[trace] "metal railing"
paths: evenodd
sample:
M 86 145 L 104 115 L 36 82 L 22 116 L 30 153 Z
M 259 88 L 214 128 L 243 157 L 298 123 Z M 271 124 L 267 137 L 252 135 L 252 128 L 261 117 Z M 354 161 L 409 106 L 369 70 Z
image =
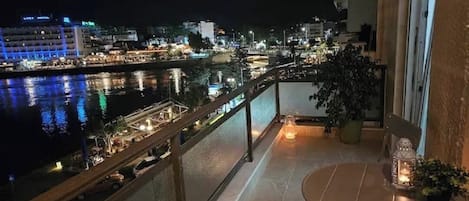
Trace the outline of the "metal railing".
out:
M 293 73 L 290 66 L 283 66 L 271 70 L 244 85 L 206 105 L 194 112 L 186 115 L 176 123 L 170 124 L 162 130 L 157 131 L 147 138 L 132 145 L 128 148 L 87 171 L 73 177 L 44 193 L 34 198 L 35 201 L 58 201 L 74 199 L 109 175 L 140 158 L 145 155 L 156 146 L 168 143 L 170 148 L 170 155 L 160 161 L 151 169 L 128 183 L 106 200 L 156 200 L 156 192 L 148 193 L 143 192 L 144 188 L 155 189 L 161 179 L 169 182 L 160 188 L 168 191 L 165 200 L 185 201 L 190 200 L 214 200 L 224 188 L 244 162 L 253 160 L 252 156 L 253 150 L 273 124 L 281 118 L 279 94 L 279 83 L 295 80 L 301 82 L 310 82 L 310 76 L 315 76 L 315 68 L 304 69 L 296 67 Z M 274 112 L 263 112 L 253 107 L 266 107 L 262 105 L 268 105 Z M 190 138 L 185 139 L 188 128 L 194 127 L 198 127 L 192 134 Z M 234 106 L 226 110 L 226 105 L 236 99 L 240 99 Z M 260 129 L 253 133 L 253 123 Z M 243 125 L 238 128 L 231 126 L 239 123 Z M 198 162 L 196 157 L 201 157 L 204 161 Z M 212 178 L 201 177 L 197 174 L 205 175 Z M 202 184 L 197 180 L 203 180 L 206 184 Z M 256 118 L 264 118 L 261 122 Z M 217 153 L 211 153 L 212 148 Z M 384 87 L 384 74 L 382 75 Z M 225 148 L 231 151 L 223 151 Z M 219 154 L 216 150 L 222 150 Z M 301 76 L 296 76 L 300 72 Z M 219 158 L 223 160 L 217 162 Z M 256 115 L 260 117 L 252 117 Z

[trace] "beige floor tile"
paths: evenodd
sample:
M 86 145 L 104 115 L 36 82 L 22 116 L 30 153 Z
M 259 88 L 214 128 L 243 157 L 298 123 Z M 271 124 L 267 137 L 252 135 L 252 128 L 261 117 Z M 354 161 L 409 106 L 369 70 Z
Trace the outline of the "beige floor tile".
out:
M 250 190 L 248 201 L 300 201 L 304 200 L 302 193 L 302 183 L 304 178 L 310 173 L 324 167 L 342 163 L 359 162 L 368 163 L 377 161 L 381 143 L 377 140 L 364 140 L 358 145 L 347 145 L 340 143 L 337 138 L 326 138 L 319 136 L 297 136 L 296 142 L 287 142 L 283 140 L 274 145 L 272 152 L 272 157 L 256 186 Z M 347 174 L 346 170 L 343 174 Z

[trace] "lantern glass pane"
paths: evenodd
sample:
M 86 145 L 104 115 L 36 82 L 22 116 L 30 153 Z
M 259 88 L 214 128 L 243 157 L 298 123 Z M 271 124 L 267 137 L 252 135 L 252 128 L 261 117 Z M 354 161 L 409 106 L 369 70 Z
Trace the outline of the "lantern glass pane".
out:
M 410 184 L 411 172 L 412 169 L 411 164 L 412 164 L 411 161 L 399 160 L 398 163 L 398 184 L 404 185 L 408 185 Z

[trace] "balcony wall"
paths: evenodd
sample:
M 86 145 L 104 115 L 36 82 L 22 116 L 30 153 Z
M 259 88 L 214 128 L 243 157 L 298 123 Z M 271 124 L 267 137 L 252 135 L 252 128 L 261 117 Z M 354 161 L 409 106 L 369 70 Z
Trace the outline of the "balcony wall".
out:
M 253 142 L 255 142 L 271 123 L 276 116 L 276 104 L 275 100 L 276 94 L 275 87 L 276 86 L 272 85 L 269 87 L 252 101 L 251 106 L 252 130 Z
M 469 168 L 469 62 L 468 58 L 469 36 L 468 26 L 469 22 L 469 18 L 468 13 L 469 5 L 468 1 L 462 0 L 448 0 L 446 1 L 436 1 L 436 7 L 434 21 L 434 31 L 432 48 L 429 107 L 428 116 L 428 123 L 426 153 L 427 157 L 439 158 L 445 161 L 464 166 Z M 447 20 L 450 18 L 459 20 Z
M 186 201 L 199 201 L 208 200 L 235 166 L 243 157 L 247 150 L 246 108 L 243 108 L 233 116 L 222 124 L 193 147 L 183 154 L 182 159 L 182 165 L 184 177 L 185 191 Z

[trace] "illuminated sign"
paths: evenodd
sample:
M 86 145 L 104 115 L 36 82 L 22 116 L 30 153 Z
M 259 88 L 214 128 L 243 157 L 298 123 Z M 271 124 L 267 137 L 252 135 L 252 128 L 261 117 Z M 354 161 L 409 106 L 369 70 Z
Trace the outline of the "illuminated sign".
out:
M 64 23 L 71 23 L 71 21 L 69 17 L 64 17 L 63 20 Z
M 25 21 L 46 21 L 50 20 L 50 17 L 48 16 L 25 16 L 27 17 L 23 17 L 22 20 Z
M 26 21 L 34 20 L 36 18 L 32 17 L 23 17 L 23 20 Z
M 50 20 L 50 17 L 46 16 L 39 16 L 35 18 L 38 20 Z
M 89 26 L 94 27 L 95 26 L 95 22 L 89 21 L 82 21 L 82 26 Z

